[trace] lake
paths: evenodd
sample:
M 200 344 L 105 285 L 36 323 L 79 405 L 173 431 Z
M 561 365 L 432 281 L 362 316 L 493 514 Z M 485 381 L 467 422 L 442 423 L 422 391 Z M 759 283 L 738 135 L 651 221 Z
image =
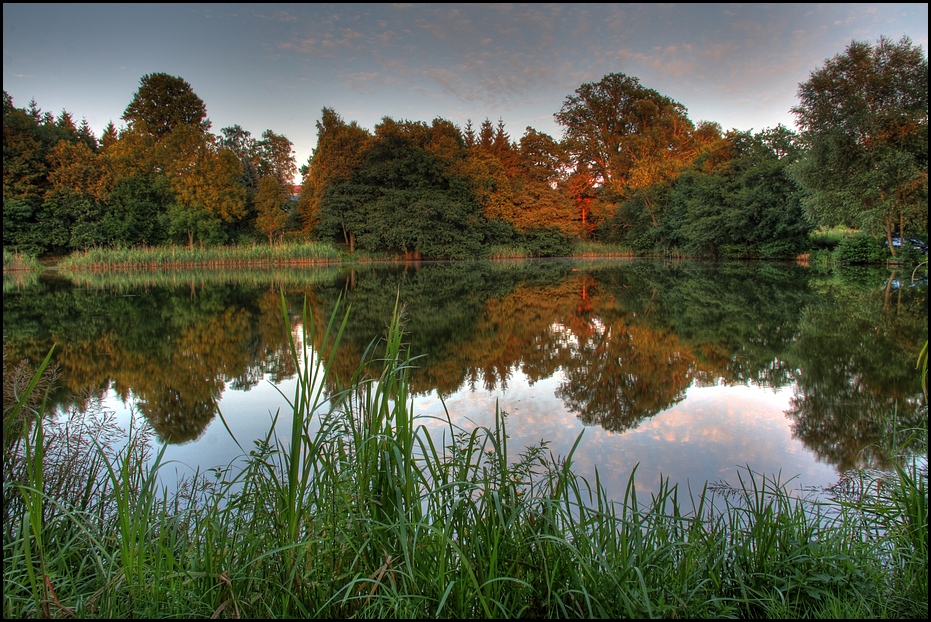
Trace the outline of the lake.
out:
M 415 413 L 439 436 L 446 411 L 458 426 L 493 425 L 495 409 L 506 412 L 512 453 L 545 439 L 552 454 L 567 454 L 582 433 L 574 458 L 576 472 L 593 482 L 595 469 L 610 495 L 620 498 L 635 467 L 638 491 L 655 491 L 662 477 L 696 492 L 707 482 L 735 484 L 746 468 L 815 491 L 833 485 L 848 469 L 888 467 L 883 451 L 926 416 L 916 361 L 928 330 L 928 281 L 911 282 L 911 272 L 858 266 L 821 270 L 793 263 L 665 261 L 640 259 L 376 264 L 316 268 L 63 276 L 51 271 L 19 283 L 4 277 L 4 365 L 24 359 L 38 364 L 54 343 L 60 378 L 51 398 L 58 411 L 112 412 L 116 423 L 125 428 L 134 412 L 152 425 L 157 443 L 168 443 L 163 480 L 232 462 L 240 451 L 230 433 L 247 449 L 267 432 L 275 410 L 287 419 L 295 382 L 281 298 L 284 294 L 293 333 L 298 335 L 304 301 L 318 327 L 350 305 L 344 337 L 334 356 L 334 381 L 351 377 L 369 343 L 383 335 L 397 302 L 402 305 L 405 332 L 416 366 L 411 375 Z M 310 344 L 329 357 L 328 344 Z

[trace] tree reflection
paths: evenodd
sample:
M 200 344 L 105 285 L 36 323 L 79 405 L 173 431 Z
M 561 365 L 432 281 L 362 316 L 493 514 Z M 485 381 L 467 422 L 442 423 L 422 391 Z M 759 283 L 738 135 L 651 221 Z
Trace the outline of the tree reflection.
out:
M 894 279 L 877 271 L 849 270 L 842 278 L 824 282 L 817 302 L 808 306 L 803 313 L 799 338 L 787 355 L 798 369 L 796 393 L 787 416 L 792 420 L 794 434 L 826 462 L 836 465 L 842 471 L 857 468 L 887 468 L 889 455 L 894 454 L 889 445 L 893 429 L 915 428 L 922 424 L 920 379 L 915 370 L 914 362 L 927 335 L 927 284 L 890 291 L 889 282 Z
M 284 288 L 292 334 L 299 334 L 304 300 L 317 329 L 312 347 L 324 357 L 335 356 L 327 391 L 339 391 L 357 369 L 368 346 L 383 336 L 397 301 L 403 306 L 408 345 L 417 358 L 410 382 L 413 393 L 447 396 L 466 389 L 506 390 L 518 371 L 532 384 L 561 373 L 557 397 L 586 424 L 622 433 L 682 400 L 691 384 L 751 384 L 770 387 L 796 385 L 790 416 L 795 434 L 823 460 L 844 469 L 854 466 L 882 466 L 881 444 L 888 434 L 893 414 L 901 425 L 918 422 L 921 392 L 913 361 L 927 334 L 927 284 L 907 288 L 886 272 L 847 270 L 825 276 L 796 265 L 541 261 L 505 265 L 487 262 L 354 267 L 317 277 L 264 282 L 252 272 L 248 281 L 213 283 L 191 276 L 170 284 L 118 282 L 109 287 L 79 287 L 66 280 L 45 278 L 4 295 L 4 338 L 8 355 L 38 363 L 54 342 L 63 385 L 51 395 L 62 406 L 82 407 L 79 395 L 100 395 L 110 388 L 126 402 L 135 402 L 163 440 L 176 443 L 198 438 L 216 415 L 216 401 L 228 387 L 246 391 L 266 379 L 278 384 L 296 373 L 280 299 Z M 352 308 L 338 352 L 321 339 L 333 312 L 341 315 L 350 304 Z
M 610 431 L 619 432 L 636 427 L 641 421 L 666 409 L 683 398 L 691 380 L 692 354 L 675 336 L 658 332 L 642 326 L 633 326 L 620 322 L 605 326 L 594 322 L 597 327 L 587 339 L 580 339 L 578 347 L 574 348 L 565 370 L 565 379 L 557 393 L 585 424 L 601 426 Z
M 173 287 L 150 287 L 127 296 L 122 289 L 77 288 L 65 281 L 54 281 L 26 297 L 5 299 L 5 332 L 11 352 L 33 358 L 56 342 L 57 361 L 62 369 L 62 390 L 54 406 L 82 411 L 84 402 L 71 396 L 86 395 L 89 387 L 99 392 L 109 386 L 126 402 L 134 402 L 164 442 L 178 443 L 197 439 L 216 414 L 216 398 L 225 390 L 227 381 L 243 390 L 255 386 L 267 369 L 278 381 L 294 374 L 280 304 L 280 293 L 257 287 L 206 286 L 192 281 Z

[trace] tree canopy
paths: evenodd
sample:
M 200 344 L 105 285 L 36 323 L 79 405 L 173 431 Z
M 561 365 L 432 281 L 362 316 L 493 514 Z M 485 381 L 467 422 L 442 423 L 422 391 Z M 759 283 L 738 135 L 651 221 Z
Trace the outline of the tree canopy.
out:
M 875 44 L 853 41 L 845 52 L 830 59 L 799 86 L 799 104 L 792 108 L 808 150 L 808 155 L 796 170 L 797 177 L 810 192 L 804 201 L 813 218 L 826 225 L 845 224 L 871 232 L 883 231 L 893 252 L 892 235 L 897 228 L 902 235 L 907 226 L 927 229 L 928 151 L 928 62 L 924 51 L 905 36 L 896 43 L 884 36 Z
M 162 73 L 145 74 L 140 81 L 140 86 L 122 117 L 134 130 L 152 134 L 159 138 L 164 137 L 178 127 L 184 125 L 196 126 L 206 133 L 210 128 L 211 124 L 208 118 L 205 104 L 196 94 L 189 83 L 181 78 Z
M 123 115 L 124 128 L 108 123 L 98 141 L 86 122 L 64 109 L 57 115 L 41 110 L 35 101 L 19 109 L 4 92 L 4 246 L 39 254 L 62 253 L 100 245 L 252 243 L 297 236 L 345 244 L 349 251 L 388 252 L 415 258 L 475 258 L 517 249 L 534 257 L 567 254 L 576 240 L 609 241 L 636 252 L 731 257 L 792 257 L 809 250 L 808 234 L 814 224 L 847 224 L 875 235 L 883 231 L 894 253 L 893 233 L 927 230 L 927 60 L 921 49 L 904 38 L 896 44 L 883 37 L 877 45 L 855 42 L 800 84 L 797 114 L 801 135 L 780 126 L 755 132 L 726 131 L 712 121 L 692 122 L 684 105 L 619 72 L 576 88 L 554 115 L 564 130 L 560 140 L 528 127 L 521 138 L 511 137 L 502 118 L 459 126 L 439 116 L 430 121 L 384 119 L 370 130 L 326 107 L 316 123 L 318 144 L 301 170 L 302 188 L 296 202 L 292 185 L 297 170 L 291 139 L 268 128 L 257 137 L 238 124 L 211 134 L 206 105 L 183 78 L 161 73 L 144 74 Z

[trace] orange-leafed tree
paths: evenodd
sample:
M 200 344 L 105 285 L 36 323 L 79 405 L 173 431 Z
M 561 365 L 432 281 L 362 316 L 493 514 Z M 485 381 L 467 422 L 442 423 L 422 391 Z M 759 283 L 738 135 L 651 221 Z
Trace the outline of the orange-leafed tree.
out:
M 256 226 L 263 234 L 267 235 L 271 246 L 275 235 L 281 235 L 287 223 L 288 217 L 285 209 L 288 199 L 285 188 L 274 175 L 266 175 L 260 179 L 257 193 L 255 199 L 256 213 Z

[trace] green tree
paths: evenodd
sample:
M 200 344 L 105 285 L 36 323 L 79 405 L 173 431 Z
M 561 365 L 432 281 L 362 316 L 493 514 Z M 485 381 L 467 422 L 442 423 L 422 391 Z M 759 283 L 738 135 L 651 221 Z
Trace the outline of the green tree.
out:
M 480 255 L 485 223 L 467 180 L 454 173 L 452 164 L 464 158 L 464 146 L 457 131 L 450 132 L 451 124 L 439 119 L 431 125 L 422 122 L 396 121 L 386 117 L 375 129 L 375 137 L 364 142 L 342 143 L 346 150 L 334 149 L 335 163 L 322 158 L 314 180 L 314 192 L 320 194 L 318 201 L 318 231 L 322 234 L 335 234 L 340 228 L 351 249 L 357 246 L 372 251 L 401 252 L 412 258 L 468 258 Z M 312 176 L 318 163 L 318 153 L 314 154 L 310 171 Z M 352 147 L 363 148 L 356 153 Z
M 162 138 L 180 126 L 187 125 L 198 127 L 204 132 L 209 131 L 211 123 L 207 117 L 206 106 L 193 90 L 190 84 L 181 78 L 162 73 L 145 74 L 140 81 L 140 86 L 122 117 L 133 129 Z
M 226 241 L 226 237 L 221 219 L 199 205 L 189 205 L 173 202 L 168 207 L 166 212 L 160 215 L 159 224 L 164 230 L 171 241 L 175 243 L 187 243 L 189 248 L 193 248 L 195 239 L 202 245 L 221 244 Z
M 39 209 L 37 201 L 10 197 L 4 197 L 3 204 L 3 247 L 9 249 L 14 249 L 30 254 L 39 255 L 46 250 L 47 241 L 45 237 L 36 225 L 37 213 Z
M 108 206 L 101 225 L 107 238 L 110 243 L 129 246 L 140 245 L 153 245 L 163 242 L 164 233 L 159 220 L 160 215 L 166 213 L 169 205 L 173 202 L 173 196 L 167 179 L 162 175 L 142 173 L 123 177 L 116 182 L 108 197 Z
M 39 211 L 37 226 L 43 237 L 46 251 L 54 253 L 66 253 L 101 245 L 105 243 L 100 224 L 103 214 L 101 206 L 90 199 L 87 194 L 68 189 L 51 191 L 43 202 Z
M 798 188 L 788 171 L 799 160 L 803 152 L 796 134 L 783 126 L 757 133 L 735 132 L 728 135 L 730 158 L 706 168 L 706 159 L 719 157 L 715 151 L 706 153 L 684 172 L 669 190 L 669 212 L 657 244 L 666 248 L 680 248 L 693 255 L 714 256 L 784 258 L 796 256 L 807 249 L 811 225 L 802 208 Z
M 928 149 L 928 61 L 923 49 L 904 36 L 897 44 L 884 36 L 874 45 L 854 40 L 844 53 L 826 61 L 824 66 L 812 72 L 809 80 L 799 85 L 799 104 L 793 108 L 802 137 L 809 147 L 808 157 L 796 168 L 795 175 L 809 192 L 804 203 L 814 219 L 825 225 L 848 224 L 874 234 L 883 232 L 893 252 L 892 235 L 897 227 L 902 235 L 907 225 L 927 229 Z
M 3 98 L 3 199 L 16 198 L 38 204 L 47 190 L 47 175 L 48 169 L 46 158 L 54 143 L 48 139 L 38 120 L 41 115 L 33 100 L 30 110 L 14 108 L 12 98 L 4 91 Z

